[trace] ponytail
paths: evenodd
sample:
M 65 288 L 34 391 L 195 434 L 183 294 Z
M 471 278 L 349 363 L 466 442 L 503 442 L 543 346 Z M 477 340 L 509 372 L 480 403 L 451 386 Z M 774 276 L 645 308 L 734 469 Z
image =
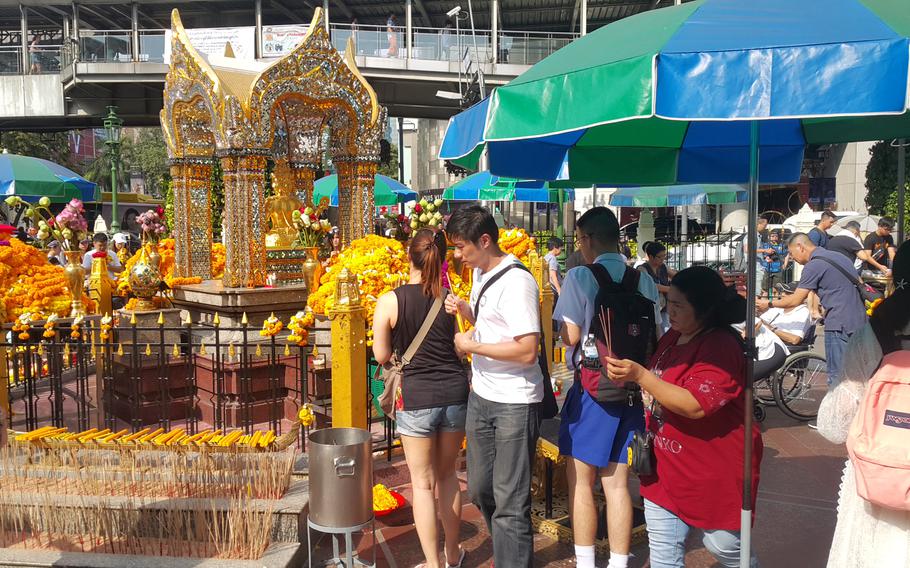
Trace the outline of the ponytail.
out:
M 436 232 L 427 228 L 417 231 L 411 241 L 408 252 L 409 258 L 414 267 L 421 271 L 421 283 L 423 294 L 428 297 L 438 298 L 441 294 L 441 271 L 443 252 L 445 248 L 445 236 L 440 232 Z

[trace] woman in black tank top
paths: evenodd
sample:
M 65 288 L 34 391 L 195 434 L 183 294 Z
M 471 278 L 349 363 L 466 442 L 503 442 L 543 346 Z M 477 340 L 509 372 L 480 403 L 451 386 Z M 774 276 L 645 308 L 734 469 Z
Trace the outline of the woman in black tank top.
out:
M 414 518 L 426 562 L 420 565 L 432 568 L 440 567 L 437 545 L 437 511 L 442 520 L 445 537 L 446 566 L 461 566 L 465 554 L 458 544 L 461 518 L 461 498 L 455 463 L 464 438 L 468 390 L 467 373 L 455 349 L 454 338 L 457 328 L 455 317 L 440 309 L 423 341 L 403 371 L 401 404 L 395 417 L 412 480 Z M 443 300 L 447 291 L 441 287 L 441 266 L 446 247 L 444 234 L 421 228 L 414 236 L 409 246 L 410 276 L 408 284 L 382 295 L 377 302 L 373 325 L 373 352 L 378 363 L 385 364 L 394 353 L 401 357 L 409 347 L 438 298 Z M 437 488 L 439 496 L 438 507 L 435 497 Z

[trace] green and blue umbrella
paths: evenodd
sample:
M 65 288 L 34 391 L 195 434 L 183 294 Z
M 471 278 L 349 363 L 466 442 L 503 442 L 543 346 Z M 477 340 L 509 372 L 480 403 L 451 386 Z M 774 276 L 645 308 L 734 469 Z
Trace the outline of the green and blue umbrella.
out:
M 758 183 L 793 183 L 799 179 L 805 145 L 910 137 L 910 12 L 906 0 L 698 0 L 644 13 L 607 25 L 563 48 L 450 121 L 439 156 L 474 170 L 485 147 L 491 173 L 527 179 L 555 180 L 574 185 L 654 185 L 700 183 L 748 183 L 749 232 L 747 258 L 755 258 Z M 754 327 L 747 324 L 746 385 L 743 504 L 741 514 L 741 566 L 748 567 L 751 544 L 752 376 Z M 749 262 L 748 299 L 755 296 L 755 263 Z M 747 322 L 754 318 L 754 303 L 747 302 Z
M 488 149 L 489 170 L 498 175 L 527 179 L 566 180 L 577 188 L 599 183 L 615 185 L 653 185 L 695 183 L 747 183 L 750 178 L 750 121 L 758 121 L 760 183 L 798 182 L 805 145 L 910 137 L 908 70 L 910 7 L 905 0 L 697 0 L 673 7 L 654 10 L 615 22 L 569 44 L 451 120 L 439 156 L 474 170 L 483 147 Z
M 609 198 L 609 204 L 613 206 L 626 207 L 673 207 L 695 205 L 715 205 L 747 202 L 748 198 L 748 188 L 742 185 L 726 184 L 713 185 L 709 184 L 694 184 L 690 185 L 635 187 L 625 187 L 617 189 Z
M 99 197 L 97 184 L 83 178 L 74 172 L 56 163 L 38 158 L 6 153 L 0 155 L 0 196 L 17 196 L 28 202 L 36 202 L 43 196 L 48 197 L 52 203 L 65 203 L 75 198 L 85 202 L 97 201 Z
M 376 206 L 388 206 L 403 203 L 417 199 L 417 193 L 398 181 L 382 174 L 376 174 L 374 184 L 374 202 Z M 323 197 L 329 198 L 331 207 L 338 207 L 338 177 L 336 173 L 315 181 L 314 185 L 313 200 L 317 205 Z
M 444 192 L 442 198 L 446 200 L 479 201 L 504 201 L 554 203 L 560 203 L 560 189 L 550 188 L 548 182 L 538 181 L 528 181 L 494 176 L 487 171 L 483 171 L 470 175 L 449 187 Z M 562 202 L 574 199 L 574 189 L 562 190 Z

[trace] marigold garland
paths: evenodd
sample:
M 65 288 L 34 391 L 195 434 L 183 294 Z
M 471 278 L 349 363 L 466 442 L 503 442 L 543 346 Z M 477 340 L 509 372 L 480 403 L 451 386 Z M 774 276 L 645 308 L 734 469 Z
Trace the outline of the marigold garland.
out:
M 527 266 L 529 263 L 529 253 L 536 248 L 534 239 L 523 228 L 507 229 L 499 229 L 499 236 L 498 243 L 501 250 L 508 254 L 512 254 Z
M 405 248 L 399 241 L 375 235 L 370 235 L 354 241 L 343 251 L 331 259 L 320 281 L 318 289 L 308 297 L 308 305 L 316 314 L 324 315 L 333 307 L 336 278 L 344 267 L 357 276 L 362 302 L 367 311 L 368 337 L 372 336 L 372 321 L 377 298 L 384 293 L 407 281 L 409 265 Z
M 7 322 L 15 321 L 21 314 L 29 312 L 33 321 L 44 319 L 53 314 L 65 318 L 70 312 L 71 297 L 67 286 L 63 267 L 49 264 L 43 252 L 15 238 L 10 238 L 10 246 L 0 246 L 0 300 L 5 308 Z M 87 311 L 93 311 L 94 302 L 83 293 L 82 301 Z

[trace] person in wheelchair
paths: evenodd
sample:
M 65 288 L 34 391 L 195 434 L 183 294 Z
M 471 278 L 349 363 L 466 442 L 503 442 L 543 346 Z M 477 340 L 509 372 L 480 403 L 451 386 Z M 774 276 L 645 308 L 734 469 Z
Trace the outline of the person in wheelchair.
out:
M 809 334 L 813 323 L 809 308 L 805 302 L 790 308 L 770 308 L 761 313 L 756 324 L 756 346 L 758 355 L 754 368 L 754 376 L 756 380 L 768 377 L 783 365 L 788 355 L 792 353 L 794 347 L 801 346 Z M 774 286 L 783 297 L 791 296 L 798 286 L 798 282 L 791 283 L 779 283 Z

